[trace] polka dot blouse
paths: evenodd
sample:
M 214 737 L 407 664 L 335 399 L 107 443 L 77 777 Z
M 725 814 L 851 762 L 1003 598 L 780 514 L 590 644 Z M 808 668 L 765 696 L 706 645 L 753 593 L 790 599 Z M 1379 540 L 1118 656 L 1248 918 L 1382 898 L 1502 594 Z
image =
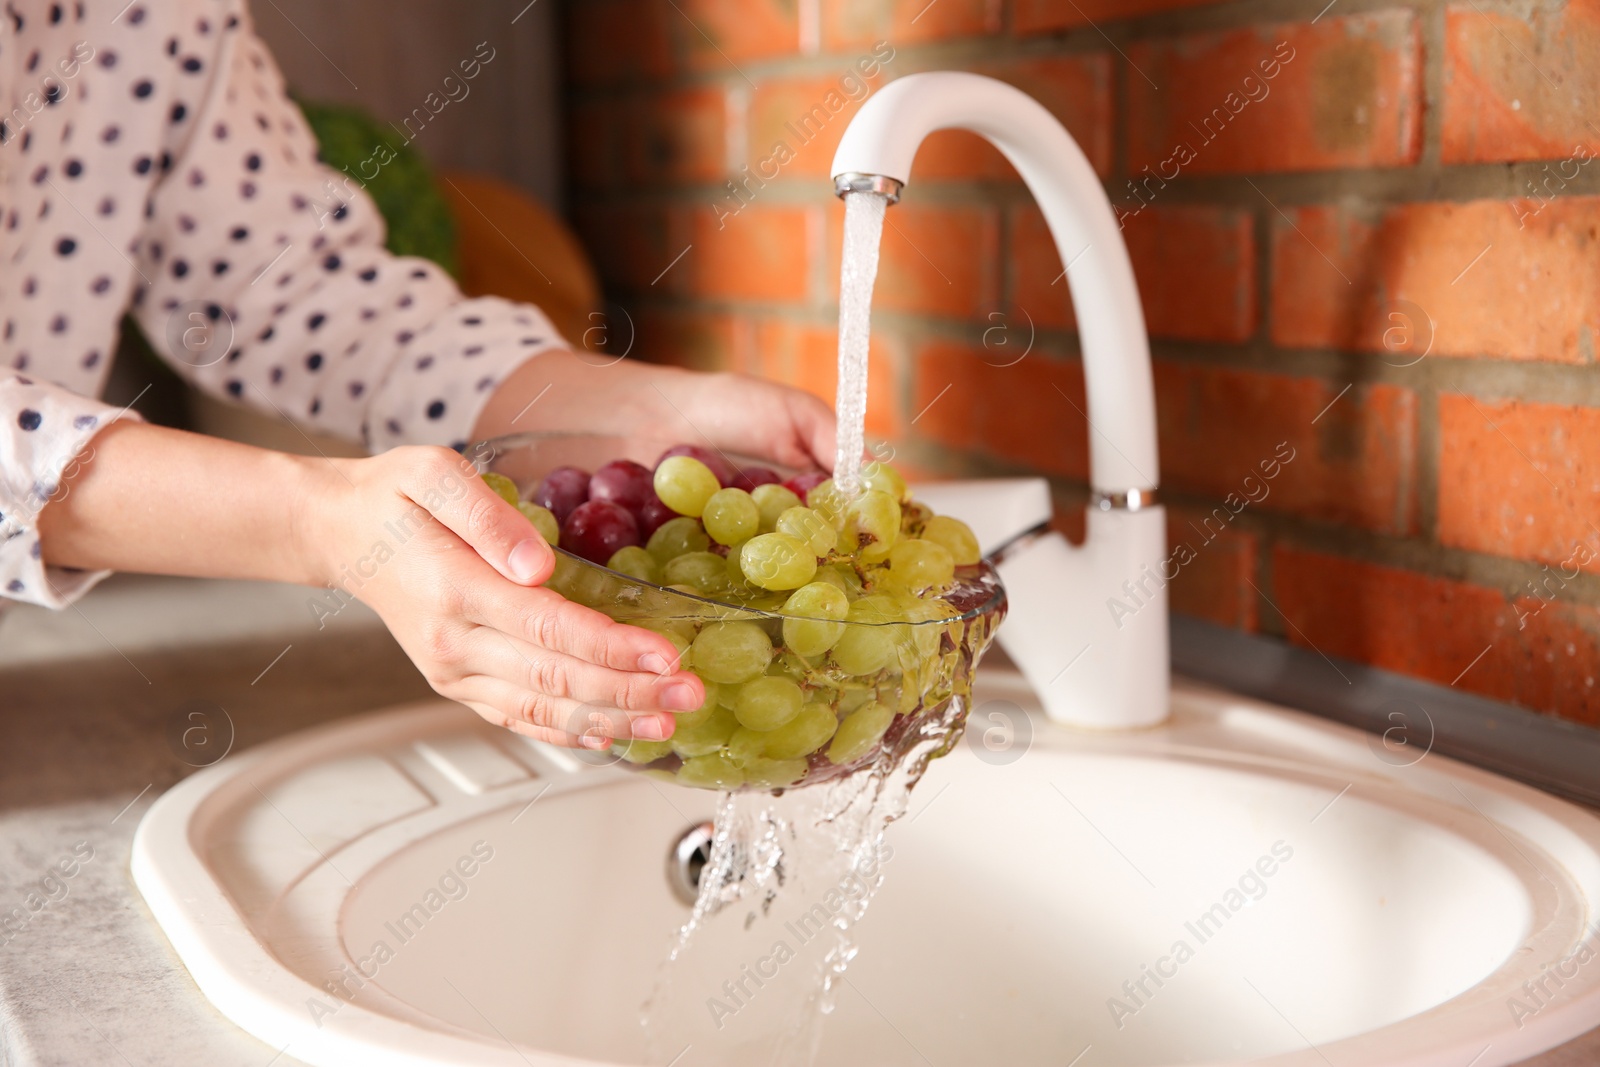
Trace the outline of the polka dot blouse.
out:
M 539 310 L 495 299 L 465 300 L 445 273 L 429 262 L 387 254 L 383 220 L 356 178 L 318 163 L 316 144 L 240 0 L 7 0 L 0 25 L 0 597 L 62 607 L 104 576 L 43 567 L 35 519 L 106 424 L 133 416 L 99 402 L 122 315 L 131 309 L 150 343 L 183 377 L 209 393 L 383 450 L 406 442 L 461 446 L 489 393 L 521 362 L 563 342 Z

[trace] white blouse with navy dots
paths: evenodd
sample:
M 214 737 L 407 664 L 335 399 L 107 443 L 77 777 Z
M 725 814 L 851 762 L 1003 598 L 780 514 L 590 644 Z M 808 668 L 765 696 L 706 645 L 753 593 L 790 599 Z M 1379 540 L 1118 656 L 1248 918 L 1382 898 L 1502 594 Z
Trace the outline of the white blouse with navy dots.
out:
M 36 520 L 100 428 L 130 414 L 98 402 L 123 314 L 131 309 L 152 346 L 188 381 L 213 394 L 382 450 L 405 442 L 461 446 L 489 393 L 519 364 L 563 341 L 538 309 L 491 298 L 467 300 L 437 265 L 386 253 L 384 221 L 354 180 L 317 162 L 315 141 L 251 23 L 243 0 L 7 0 L 0 30 L 0 543 L 0 597 L 64 607 L 104 576 L 42 565 Z

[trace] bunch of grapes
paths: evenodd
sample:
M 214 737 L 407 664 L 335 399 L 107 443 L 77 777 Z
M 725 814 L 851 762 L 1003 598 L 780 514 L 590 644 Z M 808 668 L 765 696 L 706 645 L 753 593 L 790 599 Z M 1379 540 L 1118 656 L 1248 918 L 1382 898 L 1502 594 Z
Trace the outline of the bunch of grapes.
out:
M 969 686 L 972 669 L 999 620 L 1002 597 L 969 527 L 913 501 L 902 478 L 885 463 L 866 467 L 860 492 L 849 498 L 821 471 L 787 479 L 764 467 L 735 468 L 720 456 L 692 445 L 668 449 L 652 469 L 626 459 L 608 463 L 591 475 L 570 466 L 550 471 L 525 501 L 510 478 L 491 472 L 483 478 L 528 517 L 549 543 L 606 569 L 586 567 L 561 553 L 549 585 L 569 598 L 666 636 L 678 650 L 683 665 L 704 680 L 707 697 L 700 709 L 678 715 L 670 740 L 616 742 L 621 759 L 686 785 L 719 789 L 780 789 L 836 777 L 874 758 Z

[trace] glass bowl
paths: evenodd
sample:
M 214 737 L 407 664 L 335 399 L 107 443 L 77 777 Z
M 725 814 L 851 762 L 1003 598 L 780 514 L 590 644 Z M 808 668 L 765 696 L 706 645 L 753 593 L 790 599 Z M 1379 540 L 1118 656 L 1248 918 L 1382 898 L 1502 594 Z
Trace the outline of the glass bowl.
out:
M 783 622 L 797 618 L 779 610 L 788 593 L 772 593 L 746 603 L 726 602 L 676 586 L 659 585 L 597 564 L 558 547 L 555 570 L 547 586 L 618 621 L 660 632 L 682 651 L 682 664 L 706 681 L 707 702 L 700 710 L 678 714 L 675 735 L 664 741 L 617 741 L 600 758 L 686 786 L 731 791 L 776 791 L 832 781 L 868 766 L 893 767 L 915 747 L 936 756 L 949 752 L 964 729 L 974 670 L 1005 614 L 1007 594 L 989 562 L 958 568 L 953 588 L 938 597 L 912 602 L 904 597 L 872 621 L 842 621 L 841 635 L 827 652 L 808 658 L 785 647 Z M 653 438 L 561 433 L 525 433 L 484 440 L 467 452 L 479 470 L 508 476 L 526 501 L 550 471 L 567 465 L 591 472 L 608 462 L 625 458 L 653 468 L 661 454 L 678 443 Z M 783 675 L 799 685 L 805 697 L 800 714 L 786 726 L 765 733 L 741 726 L 734 712 L 742 688 L 763 675 L 720 675 L 713 661 L 697 666 L 694 654 L 735 634 L 742 640 L 772 645 L 766 675 Z M 618 718 L 614 709 L 586 708 L 570 731 L 579 734 Z M 725 455 L 734 466 L 772 465 Z

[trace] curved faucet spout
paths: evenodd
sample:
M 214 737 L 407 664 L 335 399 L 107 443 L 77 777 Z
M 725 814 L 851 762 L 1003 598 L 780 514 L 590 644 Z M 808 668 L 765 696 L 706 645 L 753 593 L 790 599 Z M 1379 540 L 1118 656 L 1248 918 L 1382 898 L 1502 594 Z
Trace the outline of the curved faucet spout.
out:
M 848 127 L 834 159 L 835 186 L 841 196 L 868 190 L 896 198 L 911 176 L 913 158 L 924 137 L 937 129 L 962 128 L 985 136 L 1010 160 L 1036 198 L 1058 247 L 1076 312 L 1086 382 L 1093 491 L 1084 546 L 1075 549 L 1056 533 L 1035 539 L 998 565 L 1010 593 L 1010 613 L 998 639 L 1034 686 L 1053 720 L 1105 730 L 1160 723 L 1168 714 L 1169 677 L 1166 584 L 1175 574 L 1167 557 L 1164 510 L 1158 502 L 1159 469 L 1153 382 L 1142 307 L 1120 227 L 1095 170 L 1062 125 L 1035 100 L 1003 82 L 966 72 L 914 74 L 892 82 L 869 99 Z
M 1154 400 L 1147 336 L 1136 282 L 1116 218 L 1094 168 L 1062 125 L 1037 101 L 1006 83 L 966 72 L 933 72 L 907 76 L 886 85 L 867 101 L 845 132 L 831 167 L 836 180 L 880 176 L 907 185 L 918 146 L 931 131 L 959 127 L 985 136 L 1008 158 L 1038 201 L 1065 265 L 1081 339 L 1091 431 L 1091 482 L 1095 490 L 1108 495 L 1157 489 L 1159 480 Z

